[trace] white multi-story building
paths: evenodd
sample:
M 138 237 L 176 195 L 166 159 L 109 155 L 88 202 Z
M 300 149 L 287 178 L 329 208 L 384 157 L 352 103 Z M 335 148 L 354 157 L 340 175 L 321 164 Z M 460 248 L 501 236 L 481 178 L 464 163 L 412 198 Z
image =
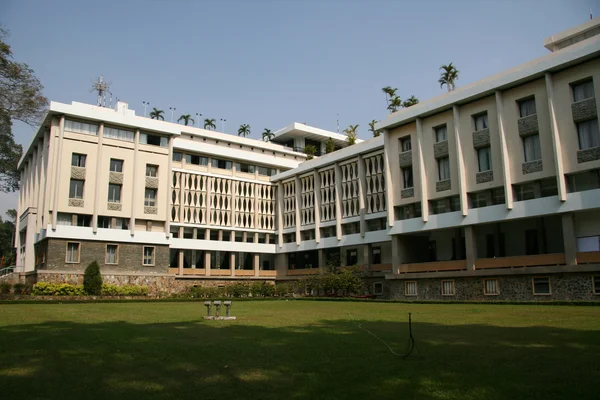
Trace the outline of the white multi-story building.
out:
M 120 102 L 115 110 L 83 104 L 51 103 L 48 114 L 20 164 L 22 188 L 18 207 L 18 266 L 45 279 L 77 275 L 94 259 L 106 275 L 158 277 L 187 285 L 230 280 L 286 280 L 323 273 L 330 266 L 362 265 L 371 291 L 386 297 L 405 299 L 595 299 L 600 290 L 600 134 L 598 128 L 598 99 L 600 90 L 600 18 L 546 39 L 549 55 L 392 114 L 378 124 L 382 136 L 347 147 L 341 135 L 296 123 L 277 132 L 270 143 L 139 117 Z M 307 161 L 303 149 L 314 145 L 316 158 Z M 324 155 L 326 141 L 332 140 L 338 150 Z

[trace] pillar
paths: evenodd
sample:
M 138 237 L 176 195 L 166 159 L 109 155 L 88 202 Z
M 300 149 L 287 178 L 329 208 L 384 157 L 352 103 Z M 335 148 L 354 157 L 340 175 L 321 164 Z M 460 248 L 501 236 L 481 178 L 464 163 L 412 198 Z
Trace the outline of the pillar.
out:
M 549 115 L 553 149 L 556 172 L 558 193 L 559 199 L 563 202 L 567 200 L 566 187 L 566 183 L 564 177 L 564 170 L 562 156 L 562 148 L 560 140 L 560 134 L 557 123 L 554 102 L 553 82 L 551 73 L 545 73 L 546 88 L 548 103 Z
M 173 151 L 174 137 L 170 135 L 169 139 L 168 168 L 166 176 L 167 176 L 167 184 L 163 185 L 165 192 L 164 196 L 165 200 L 166 217 L 165 222 L 165 233 L 167 240 L 170 236 L 170 232 L 171 206 L 171 195 L 173 183 L 172 176 L 172 158 Z M 138 134 L 136 131 L 136 138 Z M 132 219 L 134 216 L 132 212 Z M 195 257 L 194 259 L 194 265 L 195 263 Z M 159 175 L 160 177 L 160 170 Z M 134 180 L 135 183 L 135 177 Z
M 296 225 L 295 223 L 296 242 L 297 246 L 301 244 L 301 233 L 300 235 L 301 217 L 300 211 L 301 205 L 301 186 L 299 177 L 295 175 L 295 181 L 294 179 L 295 185 L 295 217 Z
M 59 128 L 59 135 L 58 144 L 57 148 L 58 154 L 55 161 L 55 179 L 54 196 L 52 207 L 52 229 L 56 231 L 58 208 L 58 201 L 60 184 L 61 170 L 62 151 L 63 147 L 64 131 L 65 118 L 64 115 L 60 117 Z
M 366 211 L 366 175 L 364 163 L 363 159 L 361 155 L 359 155 L 357 160 L 358 174 L 359 201 L 360 228 L 360 233 L 362 238 L 364 238 L 366 231 L 366 223 L 365 219 Z M 387 174 L 388 170 L 385 170 L 386 175 Z
M 315 240 L 317 244 L 320 242 L 320 218 L 321 194 L 320 189 L 321 191 L 321 185 L 320 176 L 319 172 L 315 169 L 313 176 L 314 183 L 313 187 L 314 203 L 314 208 Z
M 504 185 L 506 208 L 510 211 L 513 207 L 513 200 L 512 181 L 510 169 L 510 158 L 508 152 L 506 134 L 504 127 L 503 108 L 503 103 L 502 94 L 500 91 L 496 91 L 495 93 L 499 135 L 500 139 L 500 145 Z
M 342 214 L 341 210 L 342 210 L 341 202 L 342 186 L 342 178 L 341 169 L 338 162 L 335 165 L 335 194 L 336 216 L 336 235 L 339 242 L 342 238 L 342 230 L 341 226 Z
M 477 258 L 477 249 L 476 236 L 474 230 L 476 229 L 472 226 L 467 226 L 465 227 L 466 257 L 466 265 L 467 271 L 475 270 L 475 265 Z
M 423 144 L 423 136 L 422 121 L 421 117 L 416 119 L 417 137 L 417 168 L 419 172 L 420 181 L 421 203 L 421 208 L 422 220 L 426 223 L 428 220 L 429 211 L 428 196 L 428 180 L 427 174 L 425 168 Z M 389 188 L 388 192 L 392 190 Z M 413 172 L 414 175 L 414 169 Z
M 96 173 L 95 180 L 93 183 L 94 191 L 94 198 L 92 224 L 94 234 L 97 232 L 100 197 L 100 189 L 99 185 L 102 167 L 103 133 L 104 124 L 105 123 L 101 122 L 99 127 L 98 136 L 97 154 L 96 167 Z M 134 175 L 136 170 L 136 162 L 134 162 Z M 86 181 L 89 186 L 92 182 Z M 135 180 L 135 174 L 134 176 L 134 182 Z
M 466 187 L 466 181 L 464 161 L 460 136 L 460 115 L 458 106 L 454 104 L 453 109 L 454 131 L 455 148 L 456 150 L 458 179 L 459 195 L 462 215 L 467 217 L 468 209 L 468 205 Z
M 562 221 L 563 237 L 565 254 L 566 264 L 569 265 L 577 265 L 577 242 L 574 219 L 574 213 L 566 213 L 561 216 Z

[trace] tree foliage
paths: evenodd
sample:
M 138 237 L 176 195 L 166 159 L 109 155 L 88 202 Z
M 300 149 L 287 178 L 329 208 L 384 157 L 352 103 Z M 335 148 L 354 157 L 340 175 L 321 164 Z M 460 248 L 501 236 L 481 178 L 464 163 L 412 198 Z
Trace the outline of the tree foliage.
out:
M 102 285 L 102 278 L 99 266 L 97 262 L 93 260 L 86 268 L 84 274 L 83 286 L 86 293 L 90 295 L 101 295 Z
M 19 188 L 20 175 L 17 169 L 18 162 L 22 155 L 22 146 L 15 143 L 13 135 L 11 131 L 12 123 L 8 113 L 3 110 L 0 110 L 0 191 L 5 192 L 10 192 L 18 190 Z
M 192 119 L 190 114 L 183 114 L 185 115 L 181 115 L 177 121 L 178 122 L 182 121 L 183 120 L 185 125 L 187 126 L 191 120 L 192 126 L 195 122 L 193 118 Z
M 313 145 L 306 145 L 304 148 L 304 152 L 307 156 L 307 160 L 309 160 L 313 159 L 315 154 L 317 150 L 315 146 Z
M 443 65 L 439 68 L 444 72 L 442 72 L 439 80 L 438 81 L 441 89 L 445 84 L 449 93 L 456 88 L 456 81 L 458 80 L 459 72 L 453 64 L 452 62 L 447 65 Z
M 0 269 L 15 264 L 15 251 L 14 246 L 15 232 L 16 210 L 12 209 L 7 211 L 8 220 L 3 220 L 0 216 Z
M 377 130 L 375 129 L 375 125 L 377 122 L 376 120 L 372 120 L 368 125 L 369 125 L 369 131 L 374 135 L 372 136 L 377 137 L 381 135 L 381 130 Z
M 238 130 L 238 136 L 246 137 L 250 135 L 251 131 L 251 129 L 250 125 L 246 124 L 242 124 Z
M 333 138 L 329 137 L 329 138 L 326 142 L 326 155 L 335 151 L 335 144 Z
M 160 110 L 156 108 L 152 108 L 154 109 L 149 114 L 151 119 L 162 120 L 164 121 L 164 115 L 163 117 L 164 111 L 162 110 Z
M 263 132 L 262 133 L 262 140 L 265 141 L 269 141 L 273 139 L 275 135 L 271 131 L 270 129 L 265 128 Z
M 210 130 L 213 129 L 213 130 L 216 129 L 216 121 L 217 120 L 208 118 L 204 120 L 204 129 Z
M 353 145 L 356 144 L 358 132 L 357 134 L 358 124 L 356 125 L 351 125 L 346 129 L 342 132 L 346 133 L 347 138 L 346 139 L 349 145 Z

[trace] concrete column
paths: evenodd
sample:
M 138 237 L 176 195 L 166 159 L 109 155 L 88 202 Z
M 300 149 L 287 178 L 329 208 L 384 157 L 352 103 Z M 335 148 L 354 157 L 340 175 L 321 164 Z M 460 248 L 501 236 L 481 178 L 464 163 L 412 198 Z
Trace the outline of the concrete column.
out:
M 99 126 L 98 137 L 97 155 L 96 172 L 95 181 L 93 182 L 94 192 L 94 201 L 92 222 L 93 232 L 96 233 L 98 225 L 98 220 L 100 197 L 100 189 L 98 183 L 100 180 L 102 165 L 103 136 L 104 123 L 102 121 Z M 134 174 L 135 172 L 135 163 L 134 161 Z M 91 182 L 88 181 L 88 186 Z
M 253 195 L 254 199 L 254 217 L 253 215 L 254 221 L 254 228 L 257 229 L 262 229 L 259 225 L 259 188 L 260 184 L 255 184 L 254 187 L 254 191 Z
M 238 212 L 236 210 L 236 203 L 238 199 L 237 197 L 238 195 L 238 186 L 240 183 L 240 181 L 234 180 L 232 180 L 232 184 L 231 191 L 232 195 L 231 199 L 231 213 L 232 227 L 236 227 L 238 226 L 237 221 Z M 232 232 L 234 237 L 236 232 Z M 235 169 L 235 163 L 232 164 L 234 164 L 233 168 Z
M 325 274 L 327 271 L 327 262 L 326 258 L 325 249 L 318 249 L 318 258 L 319 270 L 319 274 Z
M 389 227 L 393 227 L 395 218 L 394 205 L 394 196 L 393 183 L 390 166 L 390 161 L 391 157 L 396 157 L 399 155 L 390 154 L 390 148 L 391 150 L 389 132 L 387 129 L 383 129 L 384 145 L 384 152 L 383 156 L 384 164 L 384 170 L 385 193 L 387 214 L 387 218 Z M 362 231 L 362 222 L 361 224 L 361 233 Z
M 283 246 L 283 199 L 284 195 L 283 186 L 282 182 L 277 182 L 277 197 L 276 206 L 277 206 L 276 213 L 276 218 L 277 234 L 278 236 L 277 241 L 280 248 Z
M 257 277 L 259 276 L 260 264 L 260 254 L 256 253 L 254 254 L 253 255 L 253 262 L 254 276 Z
M 135 202 L 135 194 L 137 191 L 138 182 L 137 175 L 137 168 L 139 157 L 139 144 L 140 130 L 136 128 L 134 139 L 134 159 L 133 176 L 132 199 L 131 203 L 130 226 L 130 232 L 132 236 L 135 235 L 135 225 L 136 223 L 135 212 L 137 208 L 143 205 L 137 205 Z M 169 170 L 170 175 L 171 167 L 172 151 L 170 151 Z M 170 213 L 167 213 L 167 219 L 170 218 Z M 180 215 L 184 215 L 183 214 L 182 210 Z M 172 147 L 169 148 L 172 150 Z
M 466 187 L 466 181 L 464 161 L 460 136 L 460 114 L 458 105 L 454 105 L 453 108 L 454 132 L 455 133 L 454 138 L 456 147 L 457 162 L 459 194 L 462 215 L 467 217 L 468 207 Z
M 56 129 L 60 129 L 56 125 L 56 119 L 53 117 L 48 135 L 47 144 L 48 148 L 46 164 L 46 170 L 44 183 L 43 208 L 43 224 L 42 228 L 46 228 L 51 222 L 50 212 L 51 212 L 50 202 L 52 187 L 52 178 L 55 174 L 56 171 L 53 163 L 55 158 L 54 153 L 56 145 L 55 144 L 55 137 L 54 133 Z M 22 210 L 20 207 L 19 209 L 20 213 Z
M 295 201 L 296 205 L 295 210 L 296 222 L 295 226 L 296 238 L 296 244 L 299 245 L 301 244 L 301 237 L 300 233 L 301 221 L 301 215 L 300 211 L 301 205 L 301 186 L 299 177 L 295 175 Z
M 183 275 L 184 265 L 184 254 L 183 250 L 179 249 L 178 252 L 178 273 L 179 275 Z
M 365 218 L 366 212 L 366 174 L 364 162 L 363 158 L 360 154 L 357 161 L 358 173 L 359 201 L 360 228 L 361 238 L 365 238 L 366 228 L 366 222 Z M 387 174 L 387 169 L 384 173 Z M 390 190 L 387 191 L 390 192 Z
M 320 193 L 321 187 L 320 175 L 316 169 L 313 174 L 314 184 L 314 207 L 315 229 L 315 240 L 317 244 L 320 242 L 320 219 L 321 191 Z
M 184 214 L 185 192 L 185 183 L 186 179 L 183 178 L 184 174 L 182 171 L 180 174 L 180 182 L 179 197 L 180 201 L 179 210 L 179 217 L 180 215 L 179 221 L 180 223 L 184 223 Z M 186 168 L 186 158 L 184 154 L 182 154 L 182 158 L 181 162 L 182 166 L 182 170 Z M 208 202 L 208 200 L 206 197 L 205 201 Z M 207 218 L 207 216 L 204 217 Z
M 170 135 L 169 139 L 168 168 L 166 176 L 167 176 L 167 184 L 162 186 L 166 187 L 165 188 L 165 207 L 166 211 L 165 228 L 165 234 L 168 240 L 170 234 L 171 206 L 171 196 L 173 184 L 172 175 L 172 157 L 173 151 L 174 137 Z M 136 134 L 137 137 L 137 131 Z M 133 212 L 132 215 L 133 218 Z
M 546 88 L 548 101 L 549 114 L 553 149 L 556 173 L 558 193 L 559 199 L 563 202 L 567 200 L 566 185 L 564 177 L 564 170 L 562 152 L 562 148 L 560 140 L 560 133 L 557 125 L 554 101 L 554 96 L 552 74 L 547 72 L 545 75 Z
M 57 149 L 58 155 L 56 158 L 55 166 L 54 170 L 55 174 L 55 178 L 54 197 L 52 205 L 52 229 L 56 230 L 57 221 L 58 205 L 58 200 L 60 184 L 62 152 L 64 136 L 64 129 L 65 119 L 64 115 L 60 117 L 59 128 L 59 136 Z
M 339 163 L 335 162 L 335 195 L 336 217 L 336 236 L 339 242 L 342 238 L 342 226 L 341 228 L 342 212 L 341 200 L 342 192 L 342 176 L 341 169 Z
M 405 264 L 406 247 L 406 242 L 402 236 L 398 235 L 392 235 L 391 238 L 392 260 L 392 271 L 395 275 L 400 272 L 404 272 L 402 265 Z
M 563 236 L 565 255 L 567 265 L 577 265 L 577 241 L 575 228 L 574 217 L 573 213 L 565 213 L 561 215 L 562 222 Z
M 423 144 L 423 134 L 422 121 L 421 117 L 416 119 L 417 137 L 417 168 L 419 172 L 420 179 L 421 205 L 422 221 L 427 222 L 428 220 L 429 211 L 428 196 L 428 177 L 425 168 Z M 391 187 L 389 187 L 388 192 L 391 192 Z M 414 169 L 413 172 L 414 175 Z
M 211 216 L 210 218 L 211 212 L 212 192 L 212 188 L 211 177 L 207 175 L 206 186 L 206 225 L 211 225 Z M 209 169 L 210 171 L 210 166 L 211 164 L 209 163 Z
M 211 273 L 211 251 L 205 251 L 205 275 L 210 277 Z M 205 240 L 209 240 L 210 238 L 210 233 L 211 229 L 206 229 L 205 232 Z
M 372 257 L 372 251 L 373 245 L 371 244 L 365 244 L 361 246 L 363 254 L 362 257 L 363 264 L 365 268 L 365 270 L 369 270 L 373 262 Z
M 513 207 L 513 202 L 512 179 L 510 169 L 510 158 L 508 152 L 506 134 L 504 126 L 503 105 L 502 93 L 499 91 L 495 91 L 496 105 L 496 109 L 497 113 L 500 142 L 502 165 L 502 169 L 504 181 L 505 199 L 507 209 L 511 210 Z
M 230 258 L 230 262 L 231 276 L 236 276 L 236 266 L 237 268 L 235 261 L 235 252 L 231 252 L 229 256 Z
M 476 236 L 474 230 L 476 229 L 472 226 L 467 226 L 465 227 L 466 257 L 466 267 L 468 271 L 475 270 L 475 265 L 477 258 L 477 251 Z
M 276 275 L 277 277 L 281 277 L 286 276 L 287 272 L 287 254 L 285 253 L 278 253 L 275 257 L 275 265 Z

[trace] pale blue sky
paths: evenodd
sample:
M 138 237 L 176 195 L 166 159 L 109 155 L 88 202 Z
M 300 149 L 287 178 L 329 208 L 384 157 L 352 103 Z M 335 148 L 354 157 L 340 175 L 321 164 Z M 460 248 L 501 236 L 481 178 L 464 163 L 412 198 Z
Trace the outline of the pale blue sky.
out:
M 245 1 L 59 1 L 0 0 L 0 23 L 12 32 L 8 40 L 17 60 L 28 63 L 35 71 L 45 88 L 44 94 L 51 100 L 68 103 L 75 101 L 95 103 L 95 95 L 89 92 L 91 81 L 101 74 L 110 82 L 113 95 L 127 102 L 139 115 L 143 114 L 142 100 L 166 111 L 166 120 L 170 119 L 169 107 L 176 107 L 176 115 L 201 113 L 206 117 L 227 119 L 226 132 L 234 133 L 242 122 L 252 125 L 252 137 L 259 138 L 264 127 L 276 130 L 295 121 L 330 130 L 336 130 L 336 113 L 340 115 L 340 128 L 359 123 L 359 138 L 368 139 L 367 122 L 386 117 L 385 100 L 381 88 L 388 85 L 398 88 L 402 99 L 414 95 L 423 101 L 443 93 L 438 83 L 440 65 L 453 61 L 460 71 L 458 86 L 473 82 L 545 54 L 543 38 L 589 20 L 590 7 L 595 16 L 600 15 L 600 0 L 408 1 L 319 1 L 315 0 Z M 16 124 L 14 131 L 18 143 L 29 144 L 34 129 Z M 0 212 L 16 207 L 15 196 L 1 194 Z

